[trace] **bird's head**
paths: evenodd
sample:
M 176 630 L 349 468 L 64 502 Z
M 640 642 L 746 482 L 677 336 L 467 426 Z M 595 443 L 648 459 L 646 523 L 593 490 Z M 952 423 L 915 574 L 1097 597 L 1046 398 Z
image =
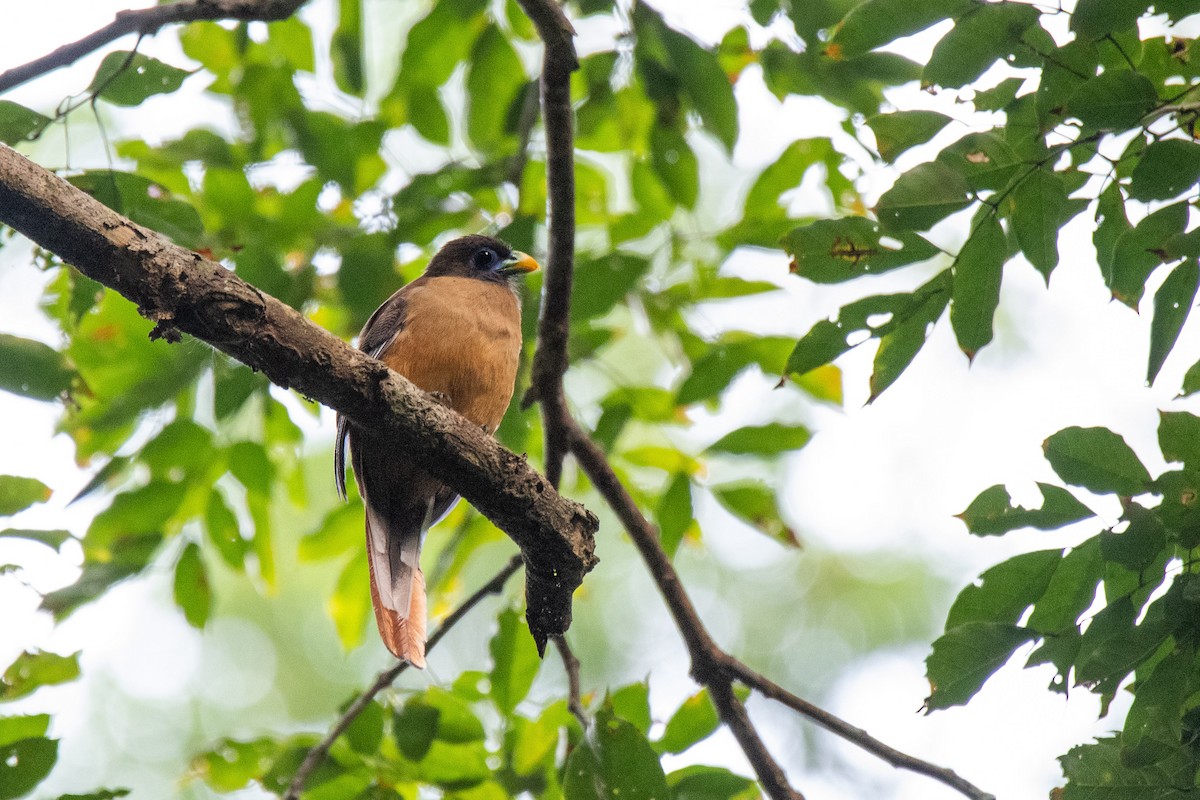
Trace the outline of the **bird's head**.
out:
M 532 257 L 522 252 L 513 250 L 510 245 L 496 238 L 479 235 L 468 235 L 451 241 L 444 245 L 432 259 L 425 272 L 429 277 L 466 277 L 503 282 L 507 282 L 514 277 L 538 270 L 540 266 Z

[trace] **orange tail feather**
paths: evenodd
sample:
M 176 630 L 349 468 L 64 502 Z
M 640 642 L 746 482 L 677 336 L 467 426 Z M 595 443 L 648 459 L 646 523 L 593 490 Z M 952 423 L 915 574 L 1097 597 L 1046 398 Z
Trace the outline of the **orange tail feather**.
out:
M 426 617 L 427 613 L 425 584 L 422 570 L 418 568 L 414 573 L 409 612 L 406 617 L 386 608 L 380 600 L 372 568 L 370 584 L 372 603 L 380 636 L 391 653 L 401 660 L 407 661 L 417 668 L 425 668 Z

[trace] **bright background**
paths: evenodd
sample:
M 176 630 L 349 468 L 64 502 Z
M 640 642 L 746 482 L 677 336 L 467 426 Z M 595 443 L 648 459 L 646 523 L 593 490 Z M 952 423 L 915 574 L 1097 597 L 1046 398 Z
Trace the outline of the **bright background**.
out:
M 1068 545 L 1096 531 L 1095 522 L 1052 533 L 1020 532 L 985 541 L 971 537 L 954 517 L 986 486 L 1006 482 L 1019 501 L 1039 502 L 1033 480 L 1055 480 L 1039 451 L 1043 438 L 1067 425 L 1104 425 L 1124 435 L 1154 473 L 1159 469 L 1155 436 L 1158 409 L 1199 409 L 1175 398 L 1184 371 L 1200 354 L 1196 325 L 1188 326 L 1153 388 L 1144 385 L 1149 320 L 1108 299 L 1090 243 L 1090 213 L 1073 220 L 1060 246 L 1064 257 L 1048 289 L 1034 269 L 1008 266 L 994 342 L 969 365 L 942 323 L 908 372 L 873 405 L 865 405 L 872 352 L 857 349 L 843 357 L 846 405 L 789 409 L 760 374 L 745 375 L 730 389 L 722 415 L 696 414 L 697 439 L 776 411 L 815 428 L 816 438 L 772 476 L 805 549 L 787 552 L 715 508 L 700 509 L 707 548 L 682 550 L 678 564 L 717 640 L 798 692 L 899 749 L 950 767 L 1003 800 L 1043 796 L 1060 780 L 1054 756 L 1089 737 L 1119 728 L 1126 704 L 1119 696 L 1108 719 L 1097 720 L 1098 700 L 1080 689 L 1066 698 L 1046 692 L 1052 668 L 1021 670 L 1026 648 L 968 706 L 925 716 L 919 710 L 928 690 L 922 663 L 956 592 L 985 568 L 1018 551 Z M 344 656 L 322 605 L 333 579 L 315 567 L 280 562 L 281 591 L 269 604 L 242 583 L 218 587 L 220 604 L 206 631 L 196 632 L 173 605 L 167 570 L 129 581 L 56 627 L 37 608 L 38 592 L 69 584 L 78 570 L 34 544 L 4 542 L 0 558 L 27 566 L 21 577 L 0 576 L 0 664 L 27 648 L 84 652 L 82 681 L 47 689 L 3 711 L 53 711 L 52 735 L 62 738 L 59 766 L 38 796 L 105 786 L 131 786 L 134 798 L 211 796 L 201 784 L 182 779 L 191 755 L 217 738 L 325 728 L 336 708 L 387 661 L 374 637 Z M 589 578 L 573 640 L 583 659 L 585 691 L 651 677 L 652 702 L 661 719 L 694 690 L 677 636 L 641 566 L 608 517 L 600 541 L 601 566 Z M 694 142 L 704 166 L 701 215 L 717 221 L 757 172 L 797 137 L 830 135 L 860 170 L 868 202 L 878 197 L 898 172 L 876 167 L 863 147 L 839 129 L 844 113 L 815 98 L 777 102 L 751 67 L 738 83 L 741 137 L 731 165 L 706 141 Z M 750 711 L 795 784 L 811 799 L 958 797 L 940 784 L 893 769 L 767 701 L 752 700 Z M 55 489 L 54 499 L 11 520 L 12 527 L 54 527 L 82 533 L 103 499 L 65 504 L 89 480 L 66 436 L 55 436 L 55 407 L 0 393 L 0 473 L 35 476 Z M 783 253 L 758 251 L 736 254 L 726 270 L 778 283 L 784 291 L 711 309 L 711 326 L 800 335 L 857 291 L 847 286 L 818 286 L 789 275 Z M 15 66 L 99 28 L 130 3 L 113 0 L 41 0 L 0 26 L 0 70 Z M 30 265 L 30 246 L 21 239 L 0 249 L 0 330 L 54 343 L 55 331 L 37 309 L 45 275 Z M 168 139 L 201 119 L 228 126 L 228 110 L 186 87 L 105 122 L 108 138 Z M 47 167 L 105 167 L 110 160 L 91 113 L 85 109 L 26 151 Z M 486 657 L 489 605 L 456 631 L 427 673 L 406 676 L 401 686 L 421 686 L 457 671 Z M 46 113 L 88 85 L 102 52 L 5 95 Z M 685 0 L 655 3 L 671 21 L 711 43 L 748 17 L 737 2 L 709 2 L 701 13 Z M 308 436 L 313 492 L 327 492 L 333 414 L 294 414 Z M 748 771 L 732 739 L 724 730 L 686 755 Z M 950 102 L 912 88 L 889 95 L 898 108 L 932 108 L 961 116 Z M 170 29 L 142 46 L 143 51 L 179 66 L 187 64 Z M 396 0 L 367 0 L 402 25 L 425 7 Z M 318 29 L 332 27 L 333 3 L 315 0 L 302 13 Z M 937 29 L 894 45 L 918 61 L 941 32 Z M 534 691 L 544 697 L 562 685 L 561 667 L 549 659 Z M 794 210 L 827 210 L 830 198 L 800 188 Z M 953 246 L 962 240 L 962 218 L 935 228 L 934 240 Z M 370 46 L 380 60 L 394 50 L 388 30 L 372 29 Z M 581 31 L 581 50 L 620 30 L 614 25 Z M 804 596 L 799 606 L 782 608 L 776 586 Z M 1107 526 L 1119 510 L 1085 496 Z M 401 170 L 420 171 L 420 152 L 404 151 Z M 603 632 L 617 652 L 600 651 L 587 632 Z M 918 148 L 900 160 L 899 171 L 928 157 Z M 293 537 L 312 529 L 316 519 L 294 519 Z M 575 401 L 586 408 L 587 384 L 574 382 Z M 626 601 L 587 603 L 608 591 Z M 985 83 L 1011 74 L 996 66 Z

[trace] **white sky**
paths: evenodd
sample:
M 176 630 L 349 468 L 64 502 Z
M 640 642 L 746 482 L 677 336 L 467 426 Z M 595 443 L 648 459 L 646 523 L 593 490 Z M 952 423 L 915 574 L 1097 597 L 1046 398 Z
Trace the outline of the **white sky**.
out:
M 1048 291 L 1035 271 L 1018 260 L 1007 267 L 995 342 L 968 368 L 944 319 L 907 374 L 872 406 L 864 406 L 872 351 L 860 348 L 838 362 L 846 371 L 846 409 L 810 411 L 818 434 L 788 469 L 784 505 L 806 539 L 838 550 L 912 550 L 925 554 L 960 586 L 1013 552 L 1069 544 L 1097 531 L 1095 523 L 1052 534 L 1025 532 L 991 540 L 973 540 L 952 517 L 986 486 L 1007 481 L 1019 499 L 1037 500 L 1033 480 L 1056 480 L 1041 456 L 1041 440 L 1066 425 L 1105 425 L 1124 435 L 1154 473 L 1161 469 L 1155 437 L 1158 409 L 1200 411 L 1200 404 L 1174 400 L 1184 371 L 1200 356 L 1197 324 L 1191 322 L 1153 388 L 1144 387 L 1149 318 L 1109 301 L 1090 246 L 1089 214 L 1076 218 L 1059 247 L 1064 256 Z M 1045 691 L 1050 671 L 1017 669 L 1025 650 L 966 707 L 924 717 L 914 712 L 928 691 L 923 675 L 924 648 L 877 652 L 842 677 L 832 695 L 831 710 L 901 749 L 950 767 L 1005 800 L 1043 795 L 1060 780 L 1054 757 L 1091 736 L 1118 726 L 1122 711 L 1097 723 L 1097 700 L 1080 690 L 1067 702 Z M 0 473 L 37 476 L 57 490 L 55 501 L 13 519 L 13 527 L 67 527 L 82 533 L 98 504 L 62 505 L 90 477 L 76 468 L 68 439 L 54 436 L 55 408 L 0 393 Z M 779 105 L 751 70 L 737 88 L 743 116 L 735 166 L 703 176 L 709 214 L 726 194 L 713 188 L 742 182 L 796 138 L 832 135 L 846 153 L 862 152 L 840 129 L 841 113 L 818 101 L 797 97 Z M 33 644 L 59 650 L 83 646 L 118 667 L 132 653 L 188 668 L 189 637 L 163 619 L 149 623 L 167 632 L 166 643 L 138 643 L 134 632 L 51 630 L 32 593 L 10 579 L 0 579 L 0 664 Z M 769 331 L 799 335 L 865 289 L 859 285 L 823 287 L 788 276 L 783 258 L 758 253 L 737 258 L 729 270 L 782 283 L 785 292 L 704 312 L 713 328 L 747 327 L 746 318 L 760 319 Z M 0 26 L 0 69 L 19 64 L 102 26 L 129 3 L 110 0 L 47 0 L 22 6 L 20 20 Z M 52 341 L 53 332 L 36 309 L 40 294 L 39 274 L 25 267 L 22 246 L 0 250 L 0 330 Z M 900 773 L 847 745 L 837 747 L 851 768 L 878 780 L 879 795 L 908 800 L 959 797 L 926 778 Z M 96 55 L 6 95 L 46 111 L 61 97 L 85 87 L 101 56 Z M 741 379 L 728 395 L 729 415 L 699 425 L 731 425 L 790 411 L 753 376 Z M 740 18 L 739 3 L 723 0 L 699 12 L 681 0 L 670 3 L 669 16 L 712 40 Z M 35 582 L 43 588 L 69 582 L 74 574 L 34 547 L 0 546 L 0 561 L 29 561 Z M 708 545 L 729 564 L 754 567 L 776 556 L 773 544 L 715 534 Z M 169 96 L 138 117 L 139 133 L 154 139 L 188 127 L 179 96 Z M 796 783 L 812 800 L 838 800 L 852 796 L 835 777 L 795 774 Z M 890 95 L 900 108 L 934 108 L 961 117 L 949 100 L 910 89 Z M 779 713 L 763 702 L 751 705 L 779 752 L 791 745 L 779 739 Z M 72 143 L 71 163 L 104 165 L 96 139 Z M 897 173 L 868 166 L 863 184 L 872 202 Z M 48 167 L 65 164 L 63 142 L 56 132 L 35 154 Z M 181 64 L 170 33 L 149 44 L 144 50 Z M 915 285 L 903 270 L 872 283 L 871 292 Z M 724 760 L 731 745 L 728 737 L 715 737 L 695 752 Z M 330 414 L 309 435 L 317 448 L 331 440 Z M 961 219 L 934 232 L 948 245 L 961 238 Z M 914 58 L 929 47 L 928 35 L 904 46 Z M 168 698 L 173 682 L 142 688 Z M 917 151 L 901 160 L 902 169 L 929 157 Z M 124 602 L 143 603 L 147 594 L 130 590 Z M 1115 507 L 1092 503 L 1113 523 Z M 802 198 L 796 202 L 819 211 L 824 203 Z M 310 12 L 327 20 L 327 1 Z M 70 711 L 55 723 L 70 728 Z

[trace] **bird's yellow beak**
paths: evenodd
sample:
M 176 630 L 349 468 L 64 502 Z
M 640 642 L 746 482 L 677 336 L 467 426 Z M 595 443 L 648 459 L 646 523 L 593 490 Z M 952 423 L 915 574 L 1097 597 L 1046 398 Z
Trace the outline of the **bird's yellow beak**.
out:
M 529 273 L 538 270 L 540 267 L 537 261 L 527 254 L 519 251 L 513 251 L 512 255 L 503 263 L 502 270 L 511 273 Z

